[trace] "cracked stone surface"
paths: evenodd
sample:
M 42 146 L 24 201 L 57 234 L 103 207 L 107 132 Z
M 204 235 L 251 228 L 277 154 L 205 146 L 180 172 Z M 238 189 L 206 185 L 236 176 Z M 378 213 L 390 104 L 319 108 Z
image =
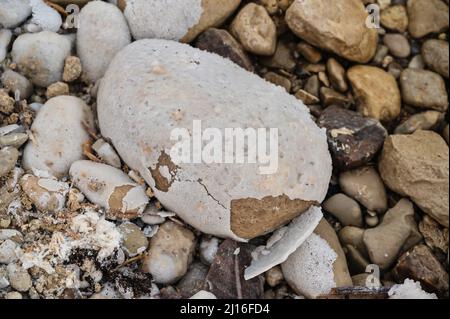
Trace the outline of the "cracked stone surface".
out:
M 313 122 L 306 107 L 294 97 L 287 94 L 282 88 L 274 86 L 223 58 L 179 43 L 162 40 L 140 40 L 127 47 L 116 56 L 102 81 L 98 96 L 98 110 L 100 126 L 103 135 L 111 140 L 123 160 L 132 168 L 138 171 L 152 188 L 159 201 L 194 227 L 209 234 L 241 240 L 248 239 L 267 233 L 288 222 L 325 198 L 331 174 L 331 160 L 324 131 Z M 170 155 L 175 141 L 169 140 L 172 128 L 185 128 L 193 135 L 193 120 L 201 120 L 202 130 L 209 128 L 219 128 L 223 133 L 225 128 L 241 127 L 246 128 L 278 128 L 279 163 L 277 173 L 269 175 L 259 174 L 259 164 L 195 164 L 175 163 Z M 277 117 L 272 116 L 272 112 L 279 112 Z M 156 117 L 160 118 L 156 123 L 152 120 Z M 221 73 L 220 81 L 215 77 Z

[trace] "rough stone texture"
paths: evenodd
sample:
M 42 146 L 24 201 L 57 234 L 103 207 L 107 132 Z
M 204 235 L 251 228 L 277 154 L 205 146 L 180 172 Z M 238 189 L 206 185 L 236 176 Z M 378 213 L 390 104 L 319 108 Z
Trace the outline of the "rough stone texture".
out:
M 233 13 L 240 4 L 241 0 L 190 0 L 186 1 L 170 0 L 163 1 L 159 0 L 119 0 L 119 7 L 122 9 L 130 27 L 132 34 L 135 39 L 153 38 L 173 40 L 179 40 L 183 42 L 190 42 L 209 27 L 218 27 Z
M 108 218 L 123 220 L 136 218 L 142 214 L 149 200 L 145 192 L 145 188 L 137 184 L 130 179 L 127 174 L 118 169 L 108 165 L 84 160 L 74 162 L 70 168 L 70 174 L 72 182 L 76 185 L 91 202 L 97 204 L 106 209 Z
M 204 50 L 217 54 L 234 62 L 250 72 L 254 71 L 253 65 L 250 59 L 243 49 L 241 44 L 233 38 L 233 36 L 225 30 L 214 28 L 210 28 L 201 34 L 197 39 L 195 43 L 195 47 Z
M 443 267 L 431 252 L 427 246 L 423 245 L 418 245 L 408 252 L 407 252 L 401 256 L 394 270 L 397 279 L 402 280 L 409 278 L 420 282 L 425 290 L 429 292 L 435 292 L 444 297 L 448 298 L 449 282 L 449 278 L 448 274 Z
M 392 135 L 387 138 L 381 156 L 379 164 L 379 170 L 382 177 L 387 186 L 394 191 L 399 194 L 410 197 L 421 209 L 435 219 L 441 224 L 447 227 L 449 226 L 449 149 L 442 137 L 435 133 L 430 131 L 418 131 L 411 135 Z
M 443 112 L 448 109 L 448 95 L 447 93 L 444 79 L 438 74 L 427 70 L 413 69 L 407 68 L 401 74 L 400 81 L 403 100 L 404 103 L 423 109 L 432 109 Z
M 375 228 L 365 230 L 363 237 L 364 243 L 367 249 L 371 261 L 375 264 L 379 265 L 381 269 L 388 269 L 395 261 L 398 256 L 398 254 L 409 249 L 421 241 L 422 237 L 417 228 L 414 218 L 414 206 L 409 200 L 403 199 L 396 204 L 397 205 L 386 213 L 381 224 Z
M 387 131 L 377 120 L 364 117 L 360 114 L 337 106 L 329 106 L 321 115 L 318 121 L 318 125 L 327 129 L 327 134 L 330 151 L 333 157 L 333 164 L 341 169 L 350 169 L 358 167 L 367 163 L 374 157 L 381 148 L 387 135 Z
M 261 6 L 254 3 L 250 3 L 243 8 L 242 8 L 233 21 L 230 28 L 232 33 L 240 42 L 246 50 L 252 53 L 262 55 L 267 55 L 269 56 L 274 54 L 276 48 L 277 38 L 276 27 L 270 16 L 268 14 L 264 7 Z
M 358 111 L 365 116 L 372 117 L 381 121 L 390 121 L 399 116 L 401 107 L 401 97 L 399 88 L 394 77 L 380 68 L 369 66 L 361 66 L 353 67 L 347 71 L 347 75 L 352 85 L 356 98 Z
M 402 5 L 395 5 L 387 8 L 381 12 L 380 20 L 382 25 L 387 28 L 396 31 L 403 33 L 408 29 L 409 20 L 406 8 Z
M 183 298 L 188 298 L 194 295 L 200 291 L 205 288 L 206 277 L 209 270 L 209 267 L 204 264 L 200 262 L 193 262 L 189 268 L 185 276 L 179 281 L 177 285 L 177 289 L 180 293 Z
M 32 81 L 36 85 L 45 87 L 62 79 L 65 58 L 70 55 L 72 47 L 72 40 L 67 36 L 60 35 L 49 31 L 43 31 L 35 34 L 28 33 L 20 35 L 14 42 L 11 54 L 14 62 L 18 64 L 19 71 Z
M 409 17 L 409 31 L 412 36 L 416 38 L 420 38 L 430 33 L 436 33 L 444 31 L 449 27 L 449 9 L 447 4 L 440 0 L 408 0 L 407 5 L 407 9 Z
M 157 233 L 153 236 L 150 242 L 148 253 L 144 259 L 142 267 L 143 271 L 151 274 L 156 283 L 167 284 L 175 282 L 185 275 L 192 260 L 195 247 L 195 236 L 191 231 L 171 221 L 169 221 L 160 226 Z
M 12 28 L 17 26 L 25 20 L 31 13 L 31 7 L 28 0 L 2 0 L 0 3 L 0 27 L 8 28 Z
M 361 1 L 357 0 L 295 0 L 286 13 L 286 21 L 291 30 L 302 39 L 318 47 L 331 51 L 352 61 L 363 63 L 368 62 L 374 55 L 376 50 L 378 37 L 376 29 L 366 28 L 366 20 L 368 15 Z
M 349 171 L 340 174 L 339 179 L 339 183 L 342 190 L 348 195 L 358 201 L 370 211 L 379 213 L 383 213 L 387 208 L 387 197 L 383 182 L 375 168 L 369 166 L 362 167 Z
M 70 96 L 61 96 L 48 100 L 43 107 L 42 107 L 32 125 L 31 130 L 33 138 L 26 144 L 22 161 L 24 169 L 45 171 L 59 178 L 65 176 L 68 172 L 71 164 L 75 161 L 83 158 L 83 144 L 90 140 L 87 130 L 93 130 L 93 116 L 91 110 L 81 99 Z
M 327 62 L 327 69 L 330 81 L 330 82 L 334 88 L 343 93 L 345 93 L 348 89 L 348 85 L 346 80 L 346 76 L 344 67 L 337 61 L 333 58 L 329 58 Z
M 101 78 L 104 74 L 114 56 L 123 48 L 131 42 L 131 37 L 127 22 L 122 13 L 115 5 L 99 1 L 95 1 L 86 5 L 81 11 L 79 15 L 79 27 L 77 31 L 77 51 L 83 66 L 84 77 L 89 81 L 95 82 Z
M 449 42 L 445 41 L 433 39 L 429 39 L 422 45 L 421 52 L 424 61 L 429 68 L 447 78 L 449 78 Z
M 245 267 L 249 265 L 251 261 L 251 251 L 248 245 L 229 240 L 225 240 L 219 247 L 217 254 L 211 266 L 206 279 L 207 286 L 212 293 L 219 299 L 258 299 L 263 297 L 263 278 L 258 276 L 249 280 L 244 280 L 244 273 Z
M 347 266 L 345 255 L 341 247 L 338 239 L 332 227 L 323 219 L 315 231 L 282 265 L 283 274 L 287 282 L 295 292 L 308 298 L 316 298 L 321 295 L 329 293 L 334 288 L 339 287 L 352 286 L 352 281 Z
M 42 212 L 60 212 L 65 206 L 66 200 L 66 196 L 69 190 L 69 184 L 50 179 L 39 178 L 35 176 L 27 174 L 21 178 L 20 184 L 24 192 L 36 207 L 36 208 Z
M 449 246 L 449 233 L 447 228 L 442 227 L 433 219 L 429 216 L 425 215 L 423 219 L 419 224 L 419 230 L 423 236 L 426 244 L 434 251 L 439 251 L 443 254 L 447 253 Z
M 110 138 L 121 157 L 130 167 L 138 171 L 151 187 L 161 203 L 196 228 L 206 233 L 237 239 L 250 238 L 272 231 L 299 215 L 313 204 L 324 200 L 331 174 L 331 161 L 324 132 L 314 124 L 306 107 L 282 88 L 273 85 L 221 57 L 180 43 L 161 40 L 142 40 L 132 44 L 118 54 L 101 82 L 98 97 L 98 110 L 100 126 L 103 136 Z M 212 163 L 186 164 L 171 158 L 174 141 L 170 141 L 170 131 L 175 127 L 193 130 L 193 121 L 200 118 L 202 129 L 213 127 L 221 130 L 231 127 L 279 128 L 279 156 L 278 170 L 271 175 L 260 174 L 259 165 L 246 163 L 234 165 Z M 221 74 L 221 81 L 216 80 L 217 74 Z M 278 116 L 274 117 L 272 112 L 277 112 Z M 153 122 L 156 115 L 160 119 Z

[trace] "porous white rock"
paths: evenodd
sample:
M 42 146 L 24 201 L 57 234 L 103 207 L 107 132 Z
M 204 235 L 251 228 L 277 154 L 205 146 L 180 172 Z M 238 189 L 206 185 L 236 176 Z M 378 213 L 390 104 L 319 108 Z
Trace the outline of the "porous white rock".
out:
M 100 79 L 103 75 L 112 59 L 120 50 L 131 42 L 131 37 L 127 22 L 121 11 L 115 5 L 99 1 L 92 1 L 83 7 L 79 15 L 79 27 L 77 33 L 77 51 L 82 63 L 85 80 L 94 82 Z
M 403 284 L 395 285 L 388 291 L 389 299 L 438 299 L 435 293 L 432 294 L 428 293 L 422 289 L 420 282 L 416 282 L 410 279 L 406 279 Z
M 293 253 L 288 258 L 281 266 L 284 277 L 292 289 L 298 294 L 306 296 L 308 298 L 315 298 L 321 295 L 329 293 L 333 288 L 347 286 L 352 286 L 352 281 L 349 272 L 345 255 L 338 238 L 334 230 L 326 220 L 322 219 L 312 235 Z
M 2 0 L 0 3 L 0 27 L 8 28 L 12 28 L 17 26 L 27 18 L 31 13 L 31 7 L 29 4 L 29 0 Z
M 44 87 L 61 80 L 63 72 L 65 60 L 71 53 L 73 41 L 71 37 L 62 35 L 48 31 L 41 32 L 32 34 L 28 33 L 20 35 L 14 42 L 11 54 L 13 62 L 17 63 L 20 72 L 32 81 L 36 85 Z
M 244 278 L 248 280 L 255 277 L 284 262 L 291 254 L 297 250 L 302 244 L 313 232 L 323 217 L 320 207 L 313 206 L 303 214 L 295 219 L 287 226 L 277 230 L 267 242 L 266 246 L 257 247 L 256 254 L 252 254 L 253 258 L 251 265 L 245 270 Z
M 282 264 L 282 268 L 285 279 L 296 292 L 304 295 L 310 298 L 314 298 L 329 291 L 336 286 L 334 281 L 333 264 L 338 256 L 323 238 L 313 233 L 294 253 L 290 255 L 288 259 Z
M 60 14 L 54 9 L 48 5 L 42 0 L 29 0 L 32 10 L 32 17 L 30 23 L 35 25 L 42 31 L 47 31 L 58 32 L 62 24 L 62 19 Z
M 79 98 L 71 96 L 58 96 L 47 101 L 36 117 L 31 128 L 32 137 L 25 148 L 23 156 L 23 164 L 24 168 L 31 171 L 36 170 L 45 171 L 58 178 L 64 177 L 68 172 L 70 166 L 73 162 L 83 158 L 83 152 L 82 148 L 84 143 L 90 140 L 89 135 L 86 129 L 93 130 L 93 117 L 92 112 L 88 106 Z
M 202 290 L 198 292 L 188 299 L 204 299 L 202 300 L 209 299 L 217 299 L 217 297 L 213 294 L 210 292 L 203 290 Z
M 324 199 L 328 188 L 332 167 L 324 130 L 318 128 L 311 118 L 308 109 L 296 98 L 286 93 L 284 89 L 271 84 L 221 57 L 180 43 L 164 40 L 141 40 L 133 43 L 117 54 L 101 82 L 98 94 L 98 111 L 100 128 L 103 136 L 110 139 L 121 157 L 131 168 L 139 172 L 151 187 L 159 201 L 168 209 L 196 228 L 206 233 L 239 240 L 252 238 L 272 231 L 288 222 Z M 177 141 L 171 140 L 171 131 L 176 128 L 192 131 L 194 121 L 201 119 L 202 128 L 217 128 L 222 135 L 226 128 L 247 128 L 262 129 L 268 136 L 270 128 L 277 128 L 278 143 L 272 143 L 272 151 L 278 163 L 276 172 L 272 174 L 261 174 L 261 168 L 267 168 L 267 163 L 240 163 L 228 164 L 203 162 L 199 164 L 174 162 L 171 157 L 171 150 Z
M 142 214 L 149 200 L 144 187 L 133 182 L 125 173 L 118 169 L 108 165 L 85 160 L 74 162 L 70 168 L 70 176 L 72 181 L 83 193 L 90 201 L 106 209 L 108 218 L 113 219 L 132 219 L 137 217 Z
M 176 0 L 119 0 L 118 5 L 122 9 L 127 20 L 134 38 L 137 39 L 149 38 L 166 39 L 186 42 L 190 42 L 199 34 L 208 28 L 221 25 L 226 19 L 239 5 L 242 0 L 186 0 L 182 1 Z
M 200 258 L 202 262 L 208 265 L 212 264 L 213 261 L 217 253 L 220 242 L 218 238 L 214 237 L 210 237 L 212 238 L 203 238 L 201 242 L 200 241 L 199 252 Z
M 10 30 L 6 29 L 0 29 L 0 64 L 5 59 L 7 52 L 7 48 L 11 40 L 12 34 L 12 33 Z

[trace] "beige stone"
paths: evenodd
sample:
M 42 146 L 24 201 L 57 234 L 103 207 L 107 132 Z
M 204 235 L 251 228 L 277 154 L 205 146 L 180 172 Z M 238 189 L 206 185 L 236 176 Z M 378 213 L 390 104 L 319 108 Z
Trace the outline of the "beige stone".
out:
M 381 18 L 381 24 L 386 28 L 403 33 L 407 30 L 409 21 L 406 9 L 403 5 L 396 5 L 388 7 L 384 10 L 382 10 L 380 18 Z
M 416 38 L 420 38 L 430 33 L 437 33 L 448 29 L 449 23 L 449 9 L 447 4 L 440 0 L 409 0 L 407 3 L 407 9 L 410 21 L 409 26 L 409 31 L 412 36 Z
M 286 13 L 286 21 L 291 30 L 298 36 L 313 45 L 333 52 L 349 60 L 362 63 L 370 61 L 374 55 L 376 50 L 378 37 L 376 29 L 366 28 L 366 22 L 368 15 L 361 1 L 359 0 L 295 0 Z
M 387 138 L 382 153 L 379 164 L 380 173 L 384 181 L 388 187 L 397 193 L 411 198 L 424 212 L 428 214 L 441 224 L 447 227 L 449 226 L 449 150 L 447 145 L 441 136 L 431 131 L 418 131 L 411 135 L 392 135 Z
M 268 14 L 265 8 L 259 5 L 252 3 L 250 3 L 243 8 L 242 8 L 233 21 L 231 27 L 231 33 L 236 37 L 246 50 L 252 53 L 262 55 L 273 55 L 275 51 L 277 38 L 276 33 L 276 26 Z
M 187 271 L 188 267 L 192 260 L 195 247 L 195 236 L 191 231 L 173 222 L 169 221 L 160 226 L 158 231 L 151 240 L 147 256 L 144 258 L 142 267 L 143 271 L 151 274 L 156 283 L 169 284 L 175 282 L 183 276 Z
M 401 108 L 401 96 L 399 88 L 394 77 L 380 68 L 369 66 L 360 66 L 353 67 L 348 71 L 347 75 L 352 85 L 357 102 L 357 107 L 359 112 L 366 116 L 372 117 L 382 121 L 389 121 L 394 119 L 399 116 Z
M 371 229 L 367 229 L 364 233 L 363 240 L 369 254 L 371 261 L 379 266 L 383 269 L 389 268 L 401 252 L 409 249 L 421 241 L 422 237 L 419 232 L 416 224 L 414 220 L 414 208 L 412 203 L 406 199 L 401 199 L 396 206 L 388 211 L 384 217 L 382 222 L 378 227 Z

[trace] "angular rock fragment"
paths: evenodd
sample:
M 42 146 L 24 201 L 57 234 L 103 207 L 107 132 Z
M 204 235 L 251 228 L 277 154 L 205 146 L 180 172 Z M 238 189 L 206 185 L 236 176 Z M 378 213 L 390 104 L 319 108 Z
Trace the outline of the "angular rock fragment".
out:
M 355 112 L 335 106 L 327 107 L 317 122 L 319 126 L 327 129 L 328 142 L 334 165 L 341 169 L 350 169 L 358 167 L 367 163 L 374 157 L 381 148 L 387 135 L 387 131 L 379 122 L 374 119 L 366 118 Z

